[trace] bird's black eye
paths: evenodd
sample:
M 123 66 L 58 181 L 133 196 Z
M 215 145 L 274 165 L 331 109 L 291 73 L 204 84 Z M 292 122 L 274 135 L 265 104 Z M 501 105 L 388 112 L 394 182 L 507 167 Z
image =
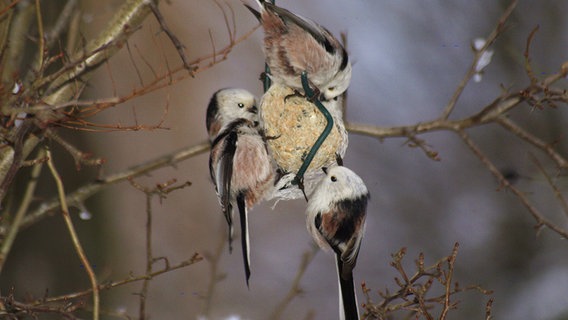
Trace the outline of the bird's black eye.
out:
M 335 89 L 335 87 L 330 87 L 329 86 L 328 91 L 334 91 Z
M 330 179 L 332 182 L 336 182 L 337 180 L 338 179 L 334 176 L 331 176 Z
M 238 103 L 238 107 L 240 108 L 244 108 L 244 104 L 242 103 Z
M 315 216 L 314 223 L 315 226 L 318 230 L 320 227 L 322 222 L 322 218 L 321 213 L 319 213 Z
M 338 101 L 339 96 L 337 96 L 333 98 L 334 101 Z

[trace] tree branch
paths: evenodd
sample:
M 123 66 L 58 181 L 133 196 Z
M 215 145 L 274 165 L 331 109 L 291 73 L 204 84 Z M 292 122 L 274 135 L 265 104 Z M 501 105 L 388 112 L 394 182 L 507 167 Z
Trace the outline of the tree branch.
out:
M 484 46 L 480 49 L 475 51 L 475 55 L 473 61 L 465 75 L 455 91 L 452 97 L 446 106 L 440 118 L 442 120 L 447 120 L 451 113 L 454 109 L 463 91 L 473 76 L 476 72 L 476 67 L 483 54 L 494 42 L 504 29 L 504 25 L 516 7 L 519 0 L 513 0 L 499 19 L 496 26 L 486 39 Z
M 497 168 L 485 155 L 473 141 L 466 132 L 462 130 L 457 132 L 464 142 L 486 167 L 497 179 L 502 186 L 512 191 L 514 195 L 518 198 L 522 205 L 526 208 L 536 221 L 537 223 L 535 227 L 539 229 L 544 226 L 557 233 L 565 239 L 568 239 L 568 232 L 547 219 L 539 211 L 529 200 L 526 195 L 509 182 Z
M 8 254 L 10 252 L 13 243 L 20 229 L 21 222 L 28 210 L 33 198 L 37 184 L 39 176 L 43 167 L 44 162 L 39 162 L 34 165 L 31 173 L 27 187 L 22 198 L 20 206 L 17 211 L 10 226 L 6 229 L 8 230 L 6 236 L 2 242 L 2 246 L 0 250 L 0 275 L 1 273 Z M 42 149 L 37 156 L 40 158 L 44 157 L 45 153 Z
M 172 166 L 177 163 L 205 152 L 209 150 L 210 146 L 209 142 L 204 142 L 199 144 L 183 148 L 179 150 L 162 156 L 133 167 L 121 172 L 110 175 L 81 187 L 66 196 L 66 202 L 71 206 L 75 206 L 84 202 L 85 200 L 109 186 L 147 173 L 167 166 Z M 43 203 L 34 211 L 28 214 L 22 222 L 22 228 L 28 227 L 47 216 L 49 212 L 59 207 L 59 203 L 58 199 L 52 199 Z
M 52 154 L 48 148 L 46 154 L 48 158 L 47 164 L 56 183 L 60 203 L 64 220 L 72 240 L 75 249 L 86 271 L 90 281 L 93 295 L 93 320 L 99 320 L 99 311 L 100 307 L 98 283 L 95 274 L 89 261 L 83 249 L 70 216 L 65 196 L 64 186 L 60 176 L 57 171 L 53 162 Z

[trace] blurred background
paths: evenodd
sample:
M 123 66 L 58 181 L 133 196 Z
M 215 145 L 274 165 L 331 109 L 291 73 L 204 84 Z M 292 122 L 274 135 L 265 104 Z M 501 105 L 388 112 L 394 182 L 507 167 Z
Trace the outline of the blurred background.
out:
M 351 134 L 345 164 L 363 177 L 371 193 L 366 232 L 354 274 L 360 303 L 365 301 L 358 284 L 365 281 L 375 302 L 380 300 L 376 290 L 395 289 L 395 270 L 389 266 L 391 254 L 406 246 L 408 270 L 414 270 L 414 259 L 423 251 L 428 265 L 450 254 L 455 241 L 460 244 L 454 277 L 463 286 L 474 284 L 495 292 L 489 297 L 472 291 L 454 296 L 460 303 L 448 319 L 484 319 L 486 301 L 492 296 L 494 319 L 568 319 L 568 249 L 566 240 L 546 229 L 537 233 L 534 220 L 513 194 L 500 189 L 496 180 L 453 132 L 435 132 L 420 136 L 440 156 L 440 161 L 431 160 L 418 148 L 410 148 L 402 138 L 379 139 Z M 346 32 L 354 70 L 347 103 L 347 121 L 382 126 L 410 125 L 438 118 L 472 61 L 472 40 L 489 35 L 509 1 L 325 0 L 316 1 L 280 0 L 276 4 L 322 24 L 335 35 Z M 212 93 L 223 87 L 242 87 L 260 96 L 262 91 L 259 75 L 263 70 L 262 33 L 260 29 L 232 50 L 227 60 L 193 77 L 101 113 L 92 121 L 111 124 L 157 124 L 167 107 L 164 129 L 123 132 L 88 133 L 62 129 L 80 149 L 107 160 L 101 172 L 88 168 L 77 171 L 70 157 L 57 159 L 69 191 L 101 174 L 109 174 L 205 140 L 205 111 Z M 305 200 L 260 204 L 250 213 L 252 274 L 249 290 L 245 284 L 239 246 L 231 256 L 224 247 L 217 267 L 224 278 L 216 286 L 208 319 L 266 319 L 287 294 L 304 253 L 314 247 L 305 227 Z M 530 84 L 523 67 L 526 39 L 535 26 L 540 25 L 531 48 L 532 65 L 538 77 L 557 72 L 568 59 L 568 2 L 553 0 L 521 0 L 494 46 L 494 56 L 480 83 L 470 82 L 451 117 L 456 119 L 476 113 L 500 95 L 503 86 L 514 91 Z M 154 256 L 166 256 L 172 264 L 189 258 L 196 252 L 211 258 L 224 238 L 226 228 L 208 171 L 208 154 L 203 154 L 135 180 L 149 188 L 174 178 L 181 182 L 190 181 L 192 186 L 170 193 L 165 200 L 152 199 Z M 101 282 L 127 278 L 129 273 L 142 274 L 145 268 L 146 195 L 124 182 L 106 189 L 84 203 L 92 218 L 85 221 L 74 215 L 83 242 Z M 13 287 L 18 297 L 62 294 L 88 287 L 88 281 L 71 246 L 61 218 L 56 215 L 21 233 L 0 280 L 2 293 Z M 535 154 L 552 175 L 558 171 L 541 154 L 495 124 L 467 131 L 482 149 L 548 217 L 566 229 L 567 219 L 529 155 Z M 210 283 L 211 263 L 207 260 L 156 278 L 149 284 L 148 313 L 151 319 L 195 319 L 204 313 L 204 298 Z M 212 0 L 172 1 L 159 3 L 170 29 L 181 39 L 190 60 L 212 53 L 212 38 L 217 50 L 229 42 L 222 11 Z M 337 287 L 334 260 L 331 254 L 318 252 L 301 281 L 302 292 L 284 313 L 282 319 L 303 319 L 311 311 L 316 319 L 337 319 Z M 140 62 L 140 54 L 160 73 L 180 64 L 178 55 L 151 16 L 128 43 L 144 80 L 153 79 L 152 70 Z M 125 95 L 141 84 L 127 50 L 123 50 L 98 71 L 83 98 L 93 99 Z M 561 155 L 568 155 L 566 105 L 537 111 L 524 104 L 513 111 L 512 118 L 545 141 L 553 143 Z M 80 1 L 86 39 L 98 32 L 123 2 L 114 0 Z M 140 282 L 102 293 L 103 310 L 137 315 Z M 233 10 L 238 37 L 258 24 L 239 0 L 220 3 L 230 15 Z M 54 196 L 52 181 L 45 179 L 45 197 Z M 47 11 L 52 2 L 44 2 Z

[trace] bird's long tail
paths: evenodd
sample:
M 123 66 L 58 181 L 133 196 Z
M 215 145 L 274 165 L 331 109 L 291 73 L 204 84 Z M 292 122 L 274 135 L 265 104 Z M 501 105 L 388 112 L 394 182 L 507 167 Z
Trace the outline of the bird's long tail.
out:
M 248 224 L 248 214 L 246 206 L 244 194 L 240 193 L 236 199 L 240 217 L 241 233 L 241 241 L 243 258 L 245 273 L 247 288 L 249 285 L 249 279 L 251 274 L 250 269 L 250 254 L 249 250 L 250 246 Z
M 343 263 L 341 260 L 339 255 L 336 255 L 337 268 L 339 287 L 339 300 L 340 304 L 339 309 L 340 314 L 339 317 L 342 320 L 359 320 L 358 306 L 353 280 L 353 276 L 352 272 L 348 272 L 348 273 L 344 275 L 343 267 Z
M 247 4 L 244 4 L 244 5 L 257 19 L 257 20 L 261 21 L 261 12 L 258 10 L 253 8 Z M 275 0 L 256 0 L 257 3 L 260 10 L 262 11 L 265 3 L 269 3 L 273 5 L 275 4 Z
M 246 4 L 243 5 L 255 16 L 255 18 L 259 21 L 261 21 L 261 13 L 257 10 Z

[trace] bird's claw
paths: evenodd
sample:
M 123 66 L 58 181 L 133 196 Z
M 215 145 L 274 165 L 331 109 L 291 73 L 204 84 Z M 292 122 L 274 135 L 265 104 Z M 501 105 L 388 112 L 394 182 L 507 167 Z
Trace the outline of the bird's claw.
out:
M 336 162 L 338 166 L 343 166 L 343 160 L 340 154 L 336 153 Z
M 302 192 L 306 201 L 308 201 L 308 198 L 305 192 L 303 176 L 297 175 L 296 175 L 294 179 L 292 181 L 292 185 L 297 185 L 298 187 Z

